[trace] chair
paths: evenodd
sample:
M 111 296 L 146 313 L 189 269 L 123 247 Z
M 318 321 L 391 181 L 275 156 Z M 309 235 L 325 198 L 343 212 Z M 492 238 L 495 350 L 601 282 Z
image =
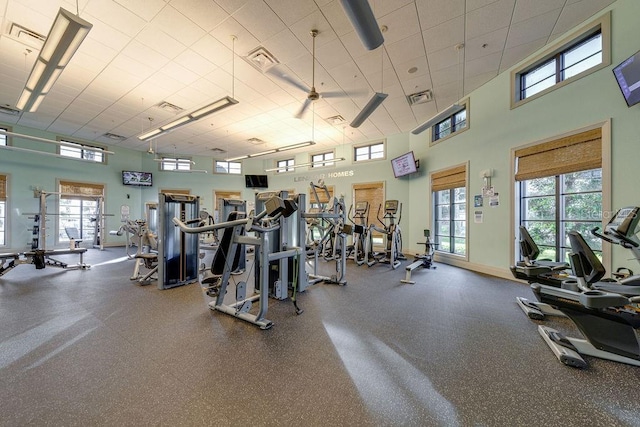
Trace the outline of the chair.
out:
M 65 227 L 65 231 L 69 239 L 74 241 L 74 246 L 75 248 L 79 248 L 80 242 L 81 244 L 83 240 L 81 238 L 79 231 L 76 227 Z

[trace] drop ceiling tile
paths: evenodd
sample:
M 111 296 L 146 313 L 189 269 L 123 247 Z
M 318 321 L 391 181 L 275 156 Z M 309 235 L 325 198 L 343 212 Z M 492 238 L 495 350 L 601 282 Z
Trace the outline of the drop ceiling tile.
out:
M 458 50 L 457 51 L 453 46 L 436 51 L 432 52 L 427 55 L 427 59 L 429 64 L 429 69 L 432 74 L 443 69 L 449 68 L 457 65 L 462 62 L 462 58 L 459 54 Z
M 136 37 L 136 41 L 150 49 L 160 53 L 170 59 L 173 59 L 186 49 L 186 46 L 174 38 L 170 36 L 155 24 L 148 24 Z
M 506 46 L 508 48 L 529 43 L 532 41 L 544 38 L 548 39 L 556 23 L 562 9 L 557 9 L 547 13 L 525 20 L 513 25 L 510 30 Z
M 421 29 L 424 31 L 430 28 L 440 25 L 453 19 L 464 15 L 466 0 L 416 0 L 416 6 L 421 27 Z
M 497 75 L 500 64 L 500 62 L 502 55 L 502 51 L 497 53 L 485 56 L 466 62 L 465 67 L 465 77 L 469 77 L 490 72 L 494 72 L 494 75 Z
M 181 0 L 171 0 L 170 5 L 205 31 L 210 32 L 225 19 L 229 13 L 233 13 L 235 11 L 226 11 L 216 2 L 209 0 L 191 0 L 187 1 Z M 240 2 L 235 2 L 236 6 Z
M 464 42 L 465 33 L 464 26 L 464 17 L 460 16 L 444 23 L 430 28 L 422 32 L 422 35 L 426 52 L 428 53 L 440 50 L 447 47 L 451 47 Z
M 263 0 L 248 0 L 242 8 L 233 15 L 234 19 L 248 31 L 253 36 L 258 40 L 263 40 L 272 36 L 286 28 L 283 22 Z
M 317 10 L 316 3 L 312 0 L 264 0 L 267 4 L 280 18 L 286 26 L 290 26 Z
M 497 0 L 488 5 L 468 12 L 466 20 L 466 35 L 467 39 L 472 39 L 499 29 L 509 26 L 513 12 L 515 0 Z
M 168 4 L 163 0 L 146 0 L 142 2 L 138 0 L 115 0 L 113 1 L 141 18 L 147 22 L 149 21 L 164 8 Z
M 518 45 L 506 48 L 504 52 L 500 68 L 500 72 L 505 71 L 523 60 L 531 54 L 544 46 L 548 38 L 543 38 L 541 39 L 532 41 L 528 43 Z
M 512 22 L 517 23 L 533 18 L 564 7 L 566 0 L 518 0 L 514 12 Z
M 485 34 L 476 38 L 467 40 L 463 50 L 461 53 L 466 61 L 471 61 L 495 53 L 502 52 L 506 43 L 507 33 L 511 34 L 508 27 L 504 27 L 490 33 Z
M 343 35 L 354 30 L 353 26 L 346 15 L 342 6 L 339 0 L 328 1 L 320 7 L 323 16 L 324 16 L 335 33 L 339 36 Z
M 615 0 L 599 0 L 589 1 L 584 0 L 565 6 L 562 11 L 552 34 L 557 35 L 563 34 L 582 22 L 587 20 L 613 2 Z
M 250 31 L 233 18 L 230 18 L 224 21 L 209 33 L 213 36 L 223 45 L 233 50 L 240 55 L 244 55 L 258 46 L 260 43 L 257 38 L 250 33 Z M 235 41 L 232 36 L 236 37 Z
M 206 32 L 192 21 L 173 7 L 169 6 L 162 9 L 154 18 L 152 23 L 172 37 L 184 45 L 189 46 L 201 38 Z
M 421 32 L 417 16 L 415 12 L 415 8 L 414 4 L 410 4 L 395 10 L 379 19 L 380 26 L 384 25 L 389 28 L 383 33 L 383 35 L 385 42 L 390 44 L 405 39 L 410 36 Z
M 147 24 L 144 19 L 128 10 L 115 2 L 103 1 L 90 1 L 84 11 L 83 18 L 92 23 L 95 27 L 88 33 L 91 34 L 96 27 L 106 25 L 130 37 L 134 37 Z

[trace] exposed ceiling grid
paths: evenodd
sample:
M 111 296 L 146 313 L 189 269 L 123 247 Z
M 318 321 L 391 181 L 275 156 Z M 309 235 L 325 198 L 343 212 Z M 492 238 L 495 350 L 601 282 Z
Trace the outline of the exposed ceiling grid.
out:
M 384 48 L 367 52 L 337 0 L 80 0 L 79 15 L 93 24 L 91 31 L 36 113 L 23 113 L 17 117 L 0 113 L 0 120 L 96 142 L 147 151 L 149 144 L 135 137 L 150 126 L 149 116 L 155 125 L 174 119 L 176 113 L 155 107 L 163 100 L 190 110 L 233 93 L 239 104 L 156 139 L 153 146 L 183 155 L 233 157 L 310 139 L 312 134 L 320 147 L 370 140 L 409 130 L 496 76 L 546 44 L 611 4 L 611 0 L 370 0 L 378 24 L 386 27 Z M 59 6 L 76 13 L 75 0 L 5 0 L 1 8 L 3 26 L 0 35 L 0 104 L 14 107 L 38 52 L 6 33 L 11 22 L 46 36 Z M 377 90 L 390 95 L 358 129 L 327 123 L 326 118 L 341 114 L 348 124 Z M 318 92 L 340 96 L 319 98 L 300 119 L 293 118 L 307 97 L 312 83 L 312 29 L 316 29 L 315 85 Z M 269 72 L 263 73 L 242 58 L 262 45 L 280 62 Z M 406 96 L 428 89 L 433 91 L 433 101 L 409 106 Z M 125 136 L 123 142 L 105 138 L 106 132 Z M 253 145 L 246 140 L 255 137 L 265 141 L 264 145 Z M 210 150 L 216 146 L 228 152 L 219 154 Z M 454 48 L 459 43 L 466 45 L 460 53 Z

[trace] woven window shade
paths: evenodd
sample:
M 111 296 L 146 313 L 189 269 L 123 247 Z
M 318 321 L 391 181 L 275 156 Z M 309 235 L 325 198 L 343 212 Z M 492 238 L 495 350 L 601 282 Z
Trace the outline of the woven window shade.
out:
M 6 201 L 7 197 L 7 179 L 6 175 L 0 175 L 0 201 Z
M 61 198 L 65 199 L 72 198 L 76 199 L 79 198 L 93 199 L 98 196 L 103 196 L 104 192 L 104 185 L 78 182 L 64 181 L 60 181 L 59 189 L 60 187 Z
M 384 204 L 384 187 L 382 182 L 377 183 L 357 184 L 353 185 L 354 191 L 354 209 L 355 207 L 355 203 L 362 201 L 367 201 L 369 204 L 368 220 L 368 224 L 375 224 L 379 226 L 378 220 L 375 218 L 378 211 L 378 207 Z M 379 235 L 380 233 L 373 231 L 374 234 Z
M 160 193 L 178 194 L 185 195 L 190 195 L 190 190 L 180 189 L 160 189 Z
M 316 201 L 312 190 L 310 190 L 309 195 L 309 199 L 310 203 L 314 203 L 318 202 L 324 204 L 328 203 L 333 200 L 334 190 L 334 186 L 327 186 L 327 188 L 329 193 L 329 197 L 327 200 L 326 192 L 322 189 L 316 189 L 319 201 Z
M 516 163 L 516 169 L 515 180 L 520 181 L 598 168 L 602 167 L 602 140 L 601 127 L 577 134 L 518 150 L 515 151 Z
M 436 172 L 431 175 L 431 187 L 433 192 L 462 187 L 466 187 L 466 165 L 463 165 L 450 168 L 442 171 Z

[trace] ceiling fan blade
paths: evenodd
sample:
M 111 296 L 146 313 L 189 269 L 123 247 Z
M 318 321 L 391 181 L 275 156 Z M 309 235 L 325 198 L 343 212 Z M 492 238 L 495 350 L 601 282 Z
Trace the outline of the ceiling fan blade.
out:
M 312 101 L 311 99 L 307 98 L 304 102 L 301 108 L 298 112 L 294 117 L 298 119 L 302 118 L 307 108 L 308 108 Z
M 320 94 L 322 98 L 335 98 L 346 97 L 344 98 L 351 97 L 359 97 L 367 95 L 370 92 L 367 90 L 351 90 L 347 92 L 343 91 L 323 92 Z
M 295 87 L 307 93 L 311 90 L 299 81 L 293 78 L 280 70 L 276 69 L 272 67 L 265 72 Z

